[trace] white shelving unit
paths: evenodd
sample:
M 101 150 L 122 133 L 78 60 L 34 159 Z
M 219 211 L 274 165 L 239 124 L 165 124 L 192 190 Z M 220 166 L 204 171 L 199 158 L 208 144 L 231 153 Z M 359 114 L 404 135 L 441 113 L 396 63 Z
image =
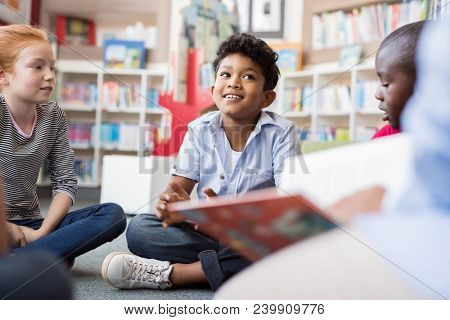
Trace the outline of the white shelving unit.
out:
M 71 146 L 74 151 L 76 159 L 93 159 L 92 179 L 88 181 L 79 181 L 79 186 L 86 187 L 99 187 L 101 182 L 102 160 L 104 155 L 117 155 L 141 156 L 148 155 L 144 145 L 144 126 L 148 123 L 159 126 L 163 117 L 171 113 L 157 104 L 151 108 L 147 108 L 147 92 L 150 88 L 161 89 L 166 71 L 164 67 L 153 69 L 126 70 L 118 69 L 105 69 L 101 67 L 101 62 L 97 63 L 59 60 L 57 67 L 57 92 L 56 100 L 65 112 L 70 123 L 86 123 L 94 125 L 95 129 L 91 133 L 91 143 L 73 143 Z M 121 105 L 113 106 L 103 104 L 104 85 L 105 81 L 113 81 L 127 87 L 133 82 L 139 90 L 139 101 L 138 105 L 128 106 Z M 122 145 L 104 144 L 101 140 L 101 125 L 109 122 L 114 123 L 138 125 L 139 136 L 135 140 L 131 137 L 132 145 Z M 96 97 L 95 102 L 88 104 L 78 102 L 64 101 L 62 92 L 64 84 L 69 82 L 74 83 L 91 83 L 96 85 Z
M 299 129 L 310 128 L 311 133 L 309 140 L 314 141 L 320 140 L 318 134 L 321 127 L 327 126 L 348 128 L 350 142 L 351 141 L 368 139 L 365 135 L 360 133 L 361 128 L 370 127 L 379 127 L 382 123 L 382 117 L 383 113 L 378 109 L 379 102 L 374 98 L 374 92 L 367 97 L 369 107 L 359 108 L 357 100 L 357 86 L 359 81 L 377 81 L 377 77 L 374 69 L 373 61 L 371 63 L 354 67 L 350 69 L 338 68 L 328 68 L 324 70 L 319 69 L 288 73 L 282 75 L 276 89 L 277 93 L 277 99 L 270 109 L 280 114 L 294 123 Z M 335 86 L 342 85 L 348 88 L 349 92 L 349 99 L 346 104 L 332 110 L 321 110 L 321 92 L 329 86 Z M 288 106 L 290 102 L 286 95 L 286 90 L 305 87 L 303 86 L 309 86 L 312 88 L 311 93 L 307 97 L 303 96 L 301 98 L 302 102 L 306 98 L 311 99 L 310 108 L 299 111 L 294 111 Z

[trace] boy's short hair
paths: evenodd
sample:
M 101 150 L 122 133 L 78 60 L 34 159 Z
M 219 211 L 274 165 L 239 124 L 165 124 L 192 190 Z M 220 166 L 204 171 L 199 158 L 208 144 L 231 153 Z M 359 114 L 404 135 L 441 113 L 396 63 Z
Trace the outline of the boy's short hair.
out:
M 419 21 L 402 26 L 391 33 L 383 40 L 379 47 L 378 52 L 385 48 L 393 49 L 396 53 L 395 58 L 396 59 L 395 64 L 405 71 L 415 76 L 416 72 L 415 56 L 418 39 L 426 21 Z
M 222 60 L 229 55 L 238 53 L 248 57 L 259 65 L 265 78 L 264 85 L 264 90 L 273 90 L 278 82 L 280 72 L 276 63 L 279 55 L 271 48 L 264 41 L 246 33 L 238 33 L 232 35 L 222 42 L 217 52 L 217 56 L 213 63 L 214 69 L 216 73 Z

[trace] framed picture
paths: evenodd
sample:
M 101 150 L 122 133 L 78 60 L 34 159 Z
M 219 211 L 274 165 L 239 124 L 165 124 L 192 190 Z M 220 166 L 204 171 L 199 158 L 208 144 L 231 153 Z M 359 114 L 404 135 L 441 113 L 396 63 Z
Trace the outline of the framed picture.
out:
M 123 40 L 109 39 L 104 41 L 104 66 L 107 68 L 134 69 L 144 69 L 146 60 L 146 53 L 145 46 L 143 41 L 133 41 Z
M 238 9 L 241 31 L 250 33 L 260 38 L 283 38 L 284 30 L 284 22 L 285 0 L 247 0 L 243 1 L 238 1 Z
M 73 17 L 57 16 L 56 21 L 56 31 L 57 39 L 59 44 L 74 45 L 88 45 L 95 46 L 95 23 L 91 20 Z
M 274 43 L 268 45 L 278 53 L 278 59 L 277 64 L 279 68 L 282 73 L 299 71 L 302 67 L 302 43 Z

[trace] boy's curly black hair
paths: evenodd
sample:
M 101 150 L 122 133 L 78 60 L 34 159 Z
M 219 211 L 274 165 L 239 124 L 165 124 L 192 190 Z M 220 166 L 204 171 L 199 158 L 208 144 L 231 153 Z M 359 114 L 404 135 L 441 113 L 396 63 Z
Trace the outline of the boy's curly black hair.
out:
M 280 74 L 278 67 L 276 64 L 278 58 L 278 54 L 271 49 L 264 41 L 246 33 L 238 33 L 232 35 L 222 42 L 217 52 L 217 56 L 213 63 L 214 69 L 216 73 L 222 60 L 229 55 L 236 53 L 238 53 L 248 57 L 259 65 L 265 78 L 264 85 L 264 90 L 273 90 L 277 84 Z

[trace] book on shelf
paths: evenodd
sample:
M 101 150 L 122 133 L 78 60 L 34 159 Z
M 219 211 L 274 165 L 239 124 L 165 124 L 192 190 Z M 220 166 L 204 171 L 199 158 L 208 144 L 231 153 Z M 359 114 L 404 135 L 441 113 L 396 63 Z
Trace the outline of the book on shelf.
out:
M 270 47 L 277 52 L 278 56 L 277 65 L 281 73 L 298 71 L 302 69 L 302 54 L 303 52 L 302 43 L 284 42 L 280 42 L 278 43 L 269 43 Z
M 346 127 L 322 126 L 317 129 L 316 133 L 316 137 L 318 141 L 335 141 L 346 142 L 350 140 L 349 137 L 349 129 L 350 128 Z
M 311 128 L 309 127 L 302 127 L 304 128 L 299 128 L 295 129 L 297 130 L 298 139 L 301 141 L 309 141 L 311 138 Z
M 294 243 L 334 228 L 336 224 L 331 216 L 301 195 L 284 193 L 276 189 L 266 189 L 246 193 L 235 198 L 225 197 L 218 197 L 205 201 L 192 202 L 188 201 L 169 204 L 169 210 L 177 212 L 197 226 L 199 230 L 228 245 L 251 261 L 257 261 L 270 254 Z
M 381 3 L 363 6 L 344 11 L 340 10 L 312 15 L 312 45 L 313 49 L 320 49 L 337 47 L 380 40 L 396 29 L 408 23 L 425 19 L 434 12 L 434 3 L 439 1 L 417 0 L 413 0 L 396 3 Z
M 103 44 L 104 50 L 103 60 L 105 68 L 132 69 L 144 69 L 146 61 L 146 51 L 145 46 L 143 41 L 136 41 L 113 39 L 106 39 Z
M 369 80 L 363 81 L 359 80 L 356 82 L 355 103 L 356 109 L 362 111 L 374 111 L 378 110 L 379 102 L 375 99 L 375 95 L 379 84 L 379 80 Z
M 61 98 L 63 104 L 84 106 L 95 107 L 97 102 L 97 84 L 93 82 L 65 82 L 62 87 Z
M 140 100 L 140 84 L 138 83 L 130 82 L 126 84 L 121 84 L 116 81 L 106 81 L 103 85 L 103 96 L 102 103 L 104 107 L 109 108 L 113 107 L 128 108 L 137 108 L 141 105 Z
M 103 148 L 113 150 L 134 151 L 138 151 L 141 142 L 143 144 L 144 148 L 148 149 L 148 146 L 153 144 L 152 137 L 144 135 L 144 141 L 140 141 L 141 137 L 140 132 L 141 128 L 138 124 L 134 123 L 125 123 L 105 122 L 101 124 L 100 131 L 100 141 Z M 147 126 L 143 126 L 142 130 L 143 129 Z
M 78 183 L 83 184 L 89 184 L 94 182 L 94 160 L 92 159 L 75 158 L 75 172 L 77 176 L 78 179 Z
M 73 147 L 81 147 L 90 148 L 93 144 L 92 137 L 94 137 L 94 124 L 90 123 L 82 122 L 71 122 L 68 126 L 68 132 L 70 144 Z
M 350 89 L 348 85 L 337 84 L 339 85 L 332 85 L 321 88 L 318 93 L 318 110 L 322 112 L 345 111 L 350 111 L 351 107 Z
M 301 86 L 290 88 L 286 88 L 284 91 L 284 102 L 282 107 L 280 105 L 279 112 L 291 111 L 298 112 L 311 112 L 312 104 L 312 94 L 313 92 L 312 85 L 304 85 L 306 86 Z
M 149 109 L 160 108 L 159 99 L 160 93 L 158 89 L 153 88 L 149 88 L 147 91 L 146 98 L 146 108 Z

